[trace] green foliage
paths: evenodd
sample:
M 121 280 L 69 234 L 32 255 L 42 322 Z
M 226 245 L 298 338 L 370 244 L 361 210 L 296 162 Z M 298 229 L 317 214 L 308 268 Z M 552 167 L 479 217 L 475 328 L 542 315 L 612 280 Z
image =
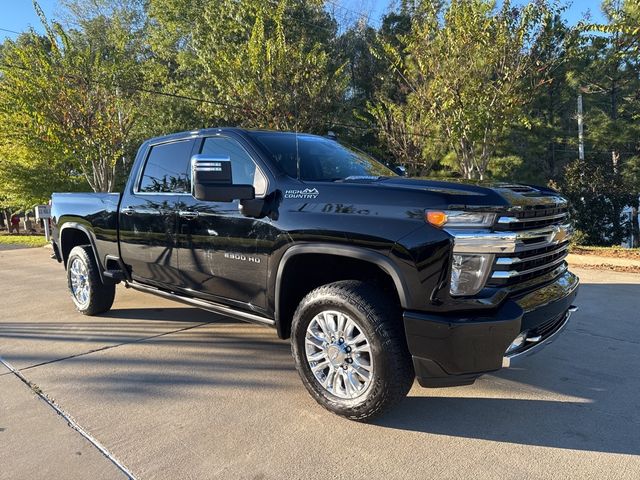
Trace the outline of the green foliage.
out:
M 491 158 L 487 168 L 488 173 L 491 178 L 498 181 L 513 181 L 514 178 L 518 178 L 521 182 L 529 179 L 523 178 L 521 173 L 523 162 L 522 158 L 514 155 L 510 155 L 508 156 Z
M 515 8 L 506 0 L 498 11 L 493 0 L 453 0 L 442 10 L 429 1 L 420 3 L 409 34 L 403 37 L 400 49 L 388 43 L 383 44 L 384 53 L 392 62 L 402 82 L 406 84 L 408 91 L 406 101 L 394 102 L 396 108 L 389 108 L 390 102 L 383 99 L 369 110 L 383 131 L 382 138 L 390 144 L 398 135 L 395 128 L 409 117 L 413 126 L 420 125 L 419 134 L 426 134 L 432 144 L 456 153 L 457 171 L 466 178 L 483 178 L 499 141 L 513 124 L 529 125 L 523 107 L 531 97 L 531 86 L 524 81 L 531 70 L 544 68 L 529 47 L 541 34 L 542 28 L 550 14 L 544 3 L 529 4 L 521 8 Z M 432 155 L 434 151 L 422 147 Z
M 131 94 L 127 86 L 136 81 L 133 71 L 137 66 L 126 42 L 119 42 L 123 33 L 116 22 L 105 18 L 96 18 L 81 31 L 74 30 L 66 31 L 57 23 L 49 24 L 42 18 L 48 34 L 44 37 L 32 32 L 24 34 L 15 41 L 7 41 L 2 50 L 0 94 L 0 155 L 6 159 L 9 178 L 13 180 L 11 188 L 21 185 L 25 186 L 22 196 L 42 199 L 45 191 L 37 188 L 41 182 L 18 181 L 38 170 L 53 173 L 56 180 L 62 175 L 69 177 L 65 186 L 71 189 L 83 184 L 77 180 L 80 176 L 96 191 L 111 191 L 115 184 L 116 166 L 125 160 L 140 98 Z M 2 196 L 11 196 L 12 192 L 3 192 Z
M 586 244 L 593 245 L 606 245 L 619 244 L 629 235 L 631 225 L 621 220 L 621 215 L 624 208 L 630 205 L 638 207 L 638 194 L 633 191 L 621 173 L 612 168 L 609 156 L 594 156 L 589 157 L 586 161 L 577 160 L 567 165 L 561 191 L 567 196 L 571 203 L 575 227 L 583 233 Z
M 176 65 L 174 78 L 180 78 L 180 88 L 183 93 L 212 101 L 198 105 L 197 114 L 207 125 L 222 124 L 292 130 L 296 129 L 325 133 L 328 120 L 339 112 L 347 78 L 342 64 L 333 62 L 329 43 L 335 35 L 336 26 L 322 7 L 322 2 L 305 2 L 241 0 L 224 0 L 217 2 L 206 2 L 193 12 L 193 2 L 178 0 L 159 0 L 152 3 L 153 37 L 162 58 L 172 58 Z M 163 38 L 167 30 L 173 30 L 173 42 Z M 176 49 L 176 42 L 185 48 Z M 303 25 L 298 19 L 304 19 Z
M 412 176 L 517 181 L 557 186 L 575 202 L 575 217 L 587 243 L 617 243 L 630 229 L 620 219 L 621 208 L 637 203 L 640 181 L 640 8 L 635 0 L 604 0 L 602 6 L 606 21 L 601 25 L 582 23 L 573 28 L 562 19 L 566 4 L 549 0 L 522 2 L 483 0 L 401 1 L 375 27 L 363 19 L 344 26 L 331 13 L 334 1 L 305 0 L 63 0 L 62 24 L 43 19 L 45 35 L 28 32 L 0 45 L 0 208 L 23 209 L 45 202 L 53 191 L 121 189 L 137 147 L 143 139 L 176 131 L 225 125 L 307 131 L 323 134 L 329 130 L 387 162 L 404 165 Z M 583 95 L 585 160 L 578 163 L 577 95 Z
M 571 239 L 571 247 L 576 246 L 580 246 L 589 245 L 589 239 L 588 237 L 582 230 L 576 229 L 572 238 Z

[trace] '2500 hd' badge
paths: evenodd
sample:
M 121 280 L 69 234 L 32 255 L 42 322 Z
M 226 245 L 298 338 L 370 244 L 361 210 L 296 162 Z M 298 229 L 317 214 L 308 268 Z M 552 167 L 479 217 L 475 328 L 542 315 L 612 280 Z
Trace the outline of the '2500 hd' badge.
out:
M 311 199 L 315 198 L 319 195 L 319 191 L 315 188 L 306 188 L 302 190 L 286 190 L 285 193 L 284 198 L 289 199 Z

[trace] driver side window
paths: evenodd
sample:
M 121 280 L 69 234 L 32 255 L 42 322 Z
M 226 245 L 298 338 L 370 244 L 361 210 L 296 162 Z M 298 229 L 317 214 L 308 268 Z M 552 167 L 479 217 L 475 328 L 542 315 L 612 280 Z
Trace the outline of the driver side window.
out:
M 229 157 L 231 162 L 233 184 L 238 185 L 254 185 L 256 197 L 266 193 L 266 178 L 246 151 L 237 141 L 226 137 L 206 137 L 201 150 L 201 154 L 214 157 Z

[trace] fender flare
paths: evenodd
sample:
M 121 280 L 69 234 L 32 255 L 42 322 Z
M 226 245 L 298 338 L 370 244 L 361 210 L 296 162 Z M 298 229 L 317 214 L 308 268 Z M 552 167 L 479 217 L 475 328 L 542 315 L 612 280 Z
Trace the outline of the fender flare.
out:
M 354 258 L 368 262 L 376 265 L 391 277 L 396 289 L 402 308 L 406 309 L 411 303 L 410 291 L 398 266 L 392 262 L 390 258 L 378 252 L 361 247 L 347 245 L 343 245 L 320 243 L 306 243 L 289 247 L 284 253 L 278 265 L 277 272 L 275 290 L 275 310 L 274 315 L 279 337 L 282 333 L 282 327 L 280 321 L 280 298 L 282 290 L 282 275 L 288 261 L 295 256 L 305 254 L 326 254 Z
M 99 258 L 98 253 L 95 242 L 95 238 L 93 232 L 80 223 L 74 222 L 65 222 L 60 228 L 59 240 L 60 242 L 60 253 L 64 263 L 65 269 L 67 268 L 66 261 L 63 256 L 63 251 L 64 251 L 62 242 L 63 234 L 64 230 L 69 229 L 73 229 L 78 230 L 82 232 L 86 235 L 89 240 L 90 245 L 93 252 L 96 263 L 98 267 L 99 274 L 102 282 L 105 282 L 103 275 L 104 268 Z

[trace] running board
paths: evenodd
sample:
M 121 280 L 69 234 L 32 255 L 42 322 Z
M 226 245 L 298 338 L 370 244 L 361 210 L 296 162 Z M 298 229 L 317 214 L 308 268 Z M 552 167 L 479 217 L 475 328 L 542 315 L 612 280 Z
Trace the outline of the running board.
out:
M 103 271 L 103 276 L 110 279 L 116 283 L 117 283 L 121 281 L 126 280 L 125 275 L 121 270 L 107 270 Z
M 152 287 L 133 282 L 126 282 L 125 286 L 142 292 L 156 295 L 167 299 L 172 300 L 215 313 L 262 325 L 275 326 L 275 320 L 258 315 L 237 310 L 227 306 L 194 298 L 181 295 L 176 293 L 168 292 Z

